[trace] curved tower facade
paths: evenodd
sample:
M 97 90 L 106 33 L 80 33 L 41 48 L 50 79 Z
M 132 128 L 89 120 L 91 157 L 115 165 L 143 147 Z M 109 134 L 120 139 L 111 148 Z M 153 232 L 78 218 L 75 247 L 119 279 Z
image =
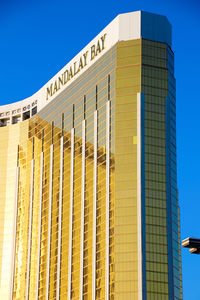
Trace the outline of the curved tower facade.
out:
M 179 213 L 176 164 L 176 108 L 173 52 L 171 48 L 171 26 L 165 16 L 138 11 L 117 16 L 116 18 L 37 93 L 23 101 L 0 107 L 0 197 L 0 298 L 5 300 L 66 299 L 166 300 L 182 300 Z

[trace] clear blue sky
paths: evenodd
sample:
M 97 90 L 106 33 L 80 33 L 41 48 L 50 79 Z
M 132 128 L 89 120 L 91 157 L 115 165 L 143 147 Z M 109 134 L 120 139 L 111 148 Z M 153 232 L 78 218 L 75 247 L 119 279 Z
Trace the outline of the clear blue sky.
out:
M 72 58 L 118 14 L 138 10 L 143 10 L 166 15 L 173 26 L 173 50 L 175 54 L 175 74 L 177 81 L 177 126 L 178 178 L 179 198 L 181 209 L 181 239 L 191 236 L 200 237 L 200 120 L 199 116 L 200 104 L 200 0 L 159 0 L 120 0 L 81 1 L 61 0 L 32 0 L 28 1 L 22 0 L 0 0 L 0 105 L 20 100 L 30 96 L 40 88 Z M 200 300 L 200 256 L 189 254 L 188 250 L 182 249 L 182 264 L 184 300 Z

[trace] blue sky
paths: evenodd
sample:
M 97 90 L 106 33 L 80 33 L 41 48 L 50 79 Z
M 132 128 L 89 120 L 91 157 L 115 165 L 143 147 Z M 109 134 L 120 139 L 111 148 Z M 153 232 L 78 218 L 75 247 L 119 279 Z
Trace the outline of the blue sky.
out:
M 41 1 L 9 0 L 0 0 L 0 105 L 20 100 L 32 95 L 50 79 L 118 14 L 138 10 L 143 10 L 166 15 L 173 26 L 173 50 L 175 54 L 175 74 L 177 81 L 177 140 L 178 178 L 179 198 L 181 210 L 181 239 L 191 236 L 200 237 L 200 176 L 199 172 L 200 166 L 200 124 L 199 120 L 200 102 L 200 95 L 199 91 L 200 81 L 200 0 L 171 0 L 165 1 L 149 0 L 97 1 L 89 1 L 45 0 Z M 200 300 L 200 281 L 199 277 L 200 263 L 200 256 L 189 254 L 188 250 L 182 249 L 182 264 L 184 300 Z

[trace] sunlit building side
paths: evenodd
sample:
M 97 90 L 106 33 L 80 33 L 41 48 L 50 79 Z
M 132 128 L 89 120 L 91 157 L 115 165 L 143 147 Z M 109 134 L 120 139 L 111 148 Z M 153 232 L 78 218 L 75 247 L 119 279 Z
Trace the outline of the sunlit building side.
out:
M 168 300 L 182 300 L 179 212 L 177 185 L 176 148 L 176 110 L 174 64 L 174 56 L 171 47 L 171 26 L 166 17 L 139 11 L 120 15 L 114 20 L 37 93 L 23 101 L 0 107 L 0 204 L 0 299 L 30 300 L 35 299 L 63 299 Z

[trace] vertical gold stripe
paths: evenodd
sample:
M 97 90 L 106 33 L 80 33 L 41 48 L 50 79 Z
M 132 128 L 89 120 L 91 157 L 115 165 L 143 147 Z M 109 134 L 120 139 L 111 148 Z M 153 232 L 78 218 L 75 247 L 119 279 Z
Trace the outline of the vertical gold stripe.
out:
M 109 221 L 110 193 L 110 101 L 107 101 L 106 108 L 106 247 L 105 252 L 106 250 L 106 255 L 105 260 L 106 258 L 105 271 L 105 300 L 109 300 Z
M 81 198 L 81 233 L 80 252 L 80 300 L 84 299 L 83 298 L 83 270 L 84 264 L 83 266 L 84 254 L 84 219 L 85 201 L 85 127 L 86 125 L 85 120 L 83 120 L 82 125 L 82 179 Z
M 138 300 L 142 300 L 142 244 L 141 215 L 141 93 L 137 93 L 137 214 L 138 234 Z
M 31 162 L 31 178 L 30 195 L 29 213 L 29 222 L 28 239 L 28 247 L 27 264 L 26 281 L 26 292 L 25 299 L 28 300 L 29 298 L 29 292 L 30 274 L 30 269 L 31 253 L 31 249 L 32 231 L 32 220 L 33 210 L 32 212 L 33 204 L 33 196 L 34 190 L 33 192 L 34 186 L 34 159 L 32 159 Z
M 60 279 L 61 261 L 61 252 L 62 234 L 62 210 L 63 192 L 63 137 L 62 135 L 60 142 L 60 178 L 59 197 L 59 211 L 58 230 L 58 253 L 57 272 L 57 282 L 56 295 L 56 299 L 59 300 L 60 296 Z
M 72 128 L 71 131 L 71 158 L 70 177 L 70 207 L 69 226 L 69 251 L 68 270 L 68 300 L 71 300 L 71 287 L 72 269 L 72 235 L 73 225 L 72 227 L 73 221 L 73 211 L 74 185 L 74 128 Z
M 14 230 L 13 230 L 15 237 L 14 235 L 13 242 L 13 257 L 12 270 L 11 277 L 12 275 L 11 282 L 11 292 L 10 296 L 12 300 L 13 299 L 14 283 L 15 272 L 16 256 L 16 239 L 17 221 L 17 216 L 18 206 L 19 188 L 19 179 L 20 169 L 18 166 L 16 169 L 16 181 L 15 198 L 15 210 L 14 208 L 15 215 Z
M 42 151 L 41 156 L 40 174 L 40 187 L 39 210 L 39 214 L 38 231 L 38 248 L 37 265 L 37 271 L 36 288 L 36 300 L 38 299 L 39 291 L 39 282 L 40 264 L 40 257 L 41 239 L 41 235 L 42 217 L 42 210 L 43 192 L 43 170 L 44 158 L 44 154 Z
M 97 109 L 94 113 L 94 172 L 93 179 L 94 183 L 93 196 L 93 266 L 92 271 L 93 269 L 92 276 L 92 299 L 95 300 L 96 298 L 96 210 L 97 204 L 96 206 L 97 198 L 97 135 L 98 125 L 97 121 L 98 115 Z
M 53 143 L 50 147 L 50 174 L 49 193 L 49 208 L 48 227 L 48 236 L 47 255 L 47 269 L 46 288 L 46 300 L 50 299 L 49 298 L 49 290 L 50 272 L 50 263 L 51 245 L 51 232 L 52 214 L 52 202 L 53 184 L 53 147 Z

